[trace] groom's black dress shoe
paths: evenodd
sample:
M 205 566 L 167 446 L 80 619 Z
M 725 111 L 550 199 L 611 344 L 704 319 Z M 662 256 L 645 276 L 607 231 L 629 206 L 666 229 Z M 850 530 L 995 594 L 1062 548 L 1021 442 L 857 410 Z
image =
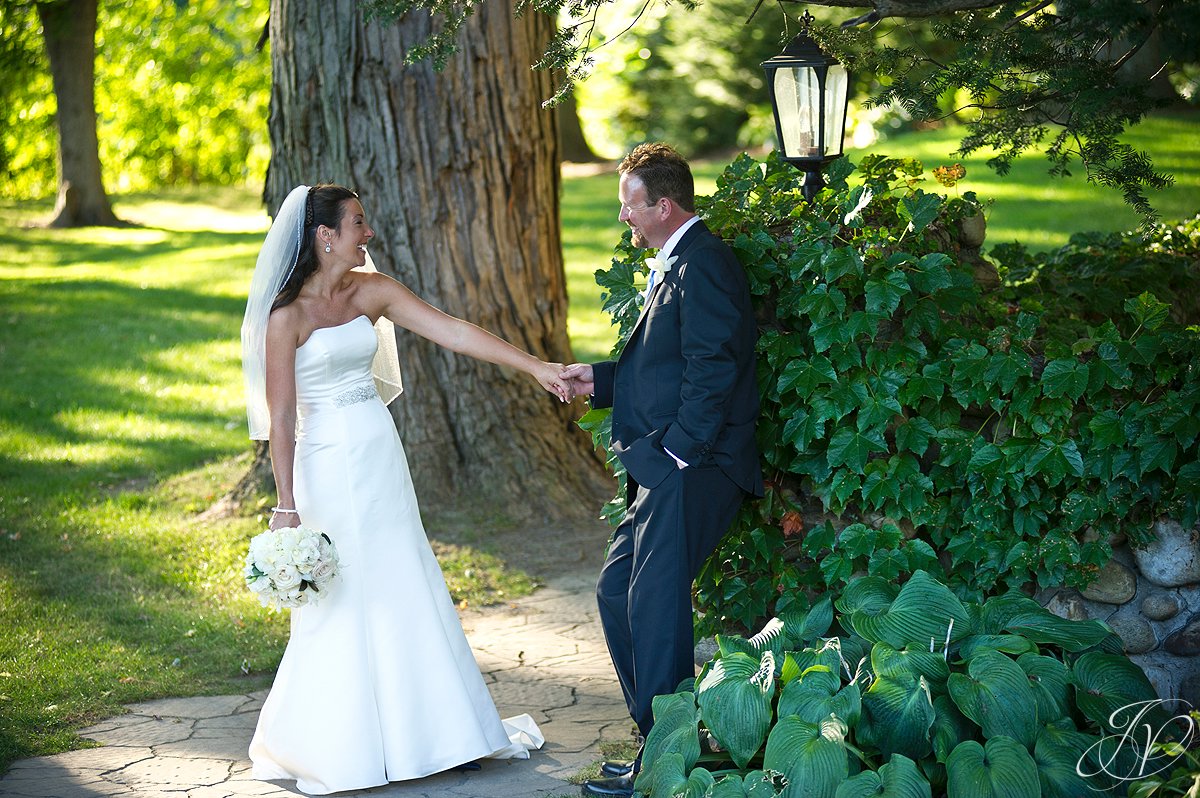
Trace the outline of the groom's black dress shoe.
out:
M 615 777 L 628 776 L 632 774 L 634 761 L 624 762 L 603 761 L 600 766 L 600 771 L 603 776 L 608 777 Z
M 633 788 L 634 780 L 631 776 L 616 777 L 584 781 L 581 790 L 582 796 L 593 796 L 597 798 L 631 798 L 634 794 Z

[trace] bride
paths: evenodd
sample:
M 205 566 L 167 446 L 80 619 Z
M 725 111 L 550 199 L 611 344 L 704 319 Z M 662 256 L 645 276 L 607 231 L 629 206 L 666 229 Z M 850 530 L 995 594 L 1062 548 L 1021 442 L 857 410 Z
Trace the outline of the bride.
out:
M 500 719 L 478 669 L 424 531 L 402 445 L 386 405 L 402 390 L 392 323 L 468 356 L 523 370 L 565 402 L 559 364 L 543 362 L 474 325 L 434 309 L 400 283 L 374 270 L 366 249 L 374 234 L 355 192 L 334 184 L 296 187 L 284 201 L 265 240 L 252 281 L 242 333 L 250 437 L 269 441 L 278 501 L 270 522 L 271 529 L 304 524 L 330 535 L 340 553 L 340 582 L 321 603 L 292 609 L 290 641 L 260 715 L 249 751 L 256 779 L 294 779 L 301 791 L 318 794 L 371 787 L 394 781 L 419 778 L 487 756 L 528 756 Z

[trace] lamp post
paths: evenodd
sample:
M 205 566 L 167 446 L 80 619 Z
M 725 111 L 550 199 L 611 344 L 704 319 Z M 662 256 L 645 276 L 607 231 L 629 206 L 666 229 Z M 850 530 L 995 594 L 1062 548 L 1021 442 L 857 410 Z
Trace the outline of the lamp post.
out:
M 842 155 L 848 97 L 849 75 L 844 66 L 821 50 L 809 34 L 813 18 L 806 10 L 802 17 L 803 28 L 781 53 L 762 63 L 771 92 L 772 105 L 782 159 L 805 172 L 803 195 L 810 202 L 824 184 L 821 169 Z

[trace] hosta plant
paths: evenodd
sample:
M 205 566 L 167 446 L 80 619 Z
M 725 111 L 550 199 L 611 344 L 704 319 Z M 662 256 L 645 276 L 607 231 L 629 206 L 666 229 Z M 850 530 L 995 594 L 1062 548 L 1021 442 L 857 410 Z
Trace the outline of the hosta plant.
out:
M 865 576 L 852 581 L 839 598 L 775 618 L 754 638 L 718 637 L 719 650 L 697 678 L 676 693 L 655 698 L 655 724 L 647 740 L 635 789 L 652 797 L 861 798 L 868 796 L 979 798 L 1062 798 L 1123 793 L 1125 783 L 1152 755 L 1127 734 L 1129 711 L 1141 712 L 1137 721 L 1170 731 L 1171 719 L 1155 707 L 1155 693 L 1143 672 L 1122 653 L 1119 640 L 1103 622 L 1061 619 L 1019 592 L 993 597 L 981 604 L 965 602 L 927 573 L 919 570 L 901 587 L 880 577 Z

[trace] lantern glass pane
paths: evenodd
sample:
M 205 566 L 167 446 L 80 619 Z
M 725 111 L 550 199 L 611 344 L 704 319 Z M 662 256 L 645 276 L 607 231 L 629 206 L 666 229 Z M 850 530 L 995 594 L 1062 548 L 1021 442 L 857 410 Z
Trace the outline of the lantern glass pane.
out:
M 830 65 L 826 78 L 825 113 L 826 122 L 823 154 L 829 156 L 837 156 L 842 154 L 844 138 L 846 100 L 848 92 L 848 72 L 841 64 Z
M 773 87 L 782 139 L 783 156 L 793 158 L 817 158 L 821 156 L 819 128 L 820 99 L 821 93 L 816 70 L 810 67 L 782 67 L 775 71 Z

